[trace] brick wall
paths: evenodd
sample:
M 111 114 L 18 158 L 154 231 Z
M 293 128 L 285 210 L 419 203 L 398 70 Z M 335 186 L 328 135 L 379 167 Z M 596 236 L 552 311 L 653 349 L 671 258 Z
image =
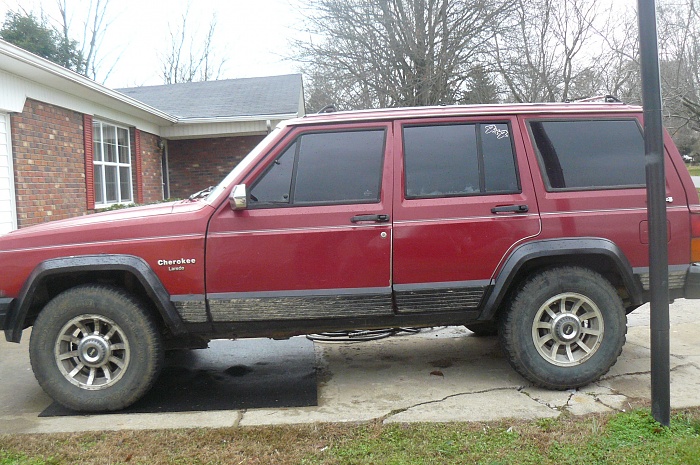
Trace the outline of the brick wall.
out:
M 159 137 L 155 135 L 141 131 L 140 134 L 141 166 L 142 196 L 144 204 L 163 200 L 162 150 L 158 147 Z M 133 127 L 130 131 L 134 132 Z
M 184 140 L 174 140 L 168 141 L 168 160 L 170 180 L 170 197 L 175 198 L 185 198 L 193 193 L 209 186 L 218 184 L 241 160 L 249 152 L 262 140 L 265 136 L 242 136 L 240 137 L 230 137 Z
M 11 114 L 11 131 L 15 178 L 18 227 L 23 227 L 48 221 L 79 216 L 92 212 L 87 206 L 86 165 L 83 114 L 67 109 L 27 99 L 22 114 Z M 134 143 L 135 129 L 131 127 L 132 155 L 132 173 L 134 177 L 134 201 L 139 197 L 146 203 L 162 200 L 162 152 L 158 147 L 159 136 L 140 131 L 141 185 L 136 184 L 136 151 Z M 92 132 L 92 125 L 87 129 Z
M 86 214 L 86 188 L 82 114 L 70 110 L 27 99 L 22 114 L 11 114 L 11 127 L 17 207 L 18 228 L 53 220 L 67 218 Z

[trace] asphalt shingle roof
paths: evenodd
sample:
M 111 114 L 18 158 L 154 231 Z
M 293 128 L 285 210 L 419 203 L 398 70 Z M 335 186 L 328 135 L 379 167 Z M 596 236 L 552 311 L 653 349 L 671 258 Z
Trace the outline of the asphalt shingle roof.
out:
M 155 108 L 180 118 L 208 118 L 288 114 L 298 114 L 302 89 L 302 76 L 298 74 L 278 76 L 181 83 L 165 85 L 115 89 L 120 92 Z

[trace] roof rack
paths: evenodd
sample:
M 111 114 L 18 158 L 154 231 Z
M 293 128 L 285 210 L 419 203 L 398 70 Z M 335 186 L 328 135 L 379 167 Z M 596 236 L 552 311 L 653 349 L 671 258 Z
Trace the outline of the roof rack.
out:
M 609 94 L 596 96 L 573 100 L 575 101 L 573 102 L 580 103 L 605 102 L 606 103 L 624 103 L 620 99 L 615 96 Z
M 328 104 L 318 111 L 317 114 L 332 113 L 336 112 L 337 111 L 334 104 Z

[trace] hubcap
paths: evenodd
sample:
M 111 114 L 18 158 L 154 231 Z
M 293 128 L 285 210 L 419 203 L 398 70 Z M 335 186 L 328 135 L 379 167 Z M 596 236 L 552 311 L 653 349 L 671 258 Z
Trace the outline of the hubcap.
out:
M 128 365 L 130 357 L 129 344 L 122 329 L 112 320 L 100 315 L 81 315 L 69 321 L 61 330 L 55 345 L 54 353 L 56 362 L 61 373 L 71 383 L 83 389 L 90 390 L 99 390 L 110 386 L 117 382 L 123 375 Z
M 91 335 L 83 339 L 78 346 L 78 356 L 83 363 L 91 367 L 98 367 L 104 364 L 105 360 L 108 359 L 111 353 L 109 343 L 102 335 Z
M 593 355 L 599 348 L 604 332 L 604 324 L 601 311 L 595 303 L 585 296 L 577 293 L 562 293 L 551 298 L 540 307 L 533 321 L 532 332 L 532 340 L 540 355 L 548 362 L 558 366 L 574 366 L 582 363 Z

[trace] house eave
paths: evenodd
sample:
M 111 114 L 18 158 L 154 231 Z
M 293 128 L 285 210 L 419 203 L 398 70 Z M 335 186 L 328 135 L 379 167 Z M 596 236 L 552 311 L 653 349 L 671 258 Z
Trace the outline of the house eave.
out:
M 48 88 L 53 88 L 82 99 L 91 101 L 160 125 L 177 122 L 178 119 L 174 116 L 159 110 L 104 86 L 88 78 L 35 55 L 4 41 L 0 40 L 0 69 Z M 8 109 L 7 110 L 21 111 L 21 109 Z
M 205 138 L 257 135 L 265 135 L 282 121 L 299 117 L 295 114 L 275 114 L 273 115 L 262 115 L 212 118 L 189 118 L 181 119 L 175 124 L 160 127 L 160 137 L 173 140 L 182 139 Z
M 181 118 L 178 119 L 176 124 L 206 124 L 229 123 L 241 122 L 260 121 L 279 121 L 289 119 L 297 118 L 300 116 L 296 113 L 288 113 L 286 114 L 254 115 L 231 116 L 225 117 L 203 117 Z

